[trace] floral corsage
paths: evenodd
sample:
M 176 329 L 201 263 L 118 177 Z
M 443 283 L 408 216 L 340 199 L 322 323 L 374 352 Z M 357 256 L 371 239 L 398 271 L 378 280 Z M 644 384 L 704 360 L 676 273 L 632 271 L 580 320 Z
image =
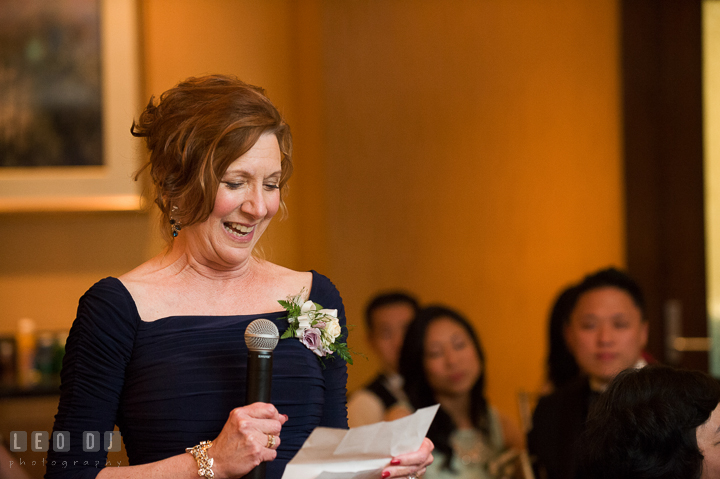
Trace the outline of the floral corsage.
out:
M 341 341 L 343 336 L 336 309 L 323 309 L 321 305 L 308 300 L 304 300 L 306 290 L 303 288 L 300 293 L 294 296 L 288 296 L 287 300 L 278 301 L 288 312 L 288 327 L 281 337 L 283 339 L 294 337 L 298 338 L 305 346 L 322 359 L 327 356 L 336 353 L 348 363 L 352 365 L 352 359 L 347 344 Z

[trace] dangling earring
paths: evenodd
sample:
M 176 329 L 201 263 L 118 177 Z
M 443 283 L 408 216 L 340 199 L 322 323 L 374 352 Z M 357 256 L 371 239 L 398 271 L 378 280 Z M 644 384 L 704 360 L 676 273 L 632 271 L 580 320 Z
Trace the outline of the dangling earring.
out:
M 171 227 L 171 232 L 173 237 L 177 237 L 178 236 L 178 232 L 180 231 L 182 227 L 180 223 L 180 222 L 173 218 L 173 215 L 178 211 L 178 207 L 177 206 L 173 206 L 171 215 L 169 223 L 170 223 Z

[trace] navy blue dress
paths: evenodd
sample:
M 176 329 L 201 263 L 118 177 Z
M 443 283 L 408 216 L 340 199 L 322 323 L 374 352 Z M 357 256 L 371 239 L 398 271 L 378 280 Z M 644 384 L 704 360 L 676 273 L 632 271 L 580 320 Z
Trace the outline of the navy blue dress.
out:
M 203 440 L 214 439 L 220 432 L 232 409 L 244 405 L 247 352 L 244 340 L 245 329 L 253 319 L 264 318 L 274 321 L 281 334 L 288 327 L 284 312 L 229 316 L 172 316 L 145 323 L 141 320 L 131 295 L 117 278 L 105 278 L 91 287 L 80 300 L 77 316 L 70 331 L 62 372 L 61 397 L 53 431 L 70 431 L 70 452 L 48 452 L 46 478 L 94 478 L 105 464 L 107 455 L 102 448 L 97 453 L 82 451 L 82 431 L 112 431 L 116 423 L 121 431 L 131 465 L 149 463 L 179 454 Z M 274 352 L 272 402 L 280 413 L 290 416 L 281 433 L 277 459 L 267 464 L 267 479 L 280 479 L 287 463 L 296 453 L 316 426 L 347 428 L 346 399 L 347 367 L 342 359 L 326 359 L 324 369 L 316 356 L 295 338 L 280 340 Z M 345 327 L 345 313 L 340 295 L 328 278 L 314 271 L 310 299 L 328 309 L 337 309 L 341 325 Z

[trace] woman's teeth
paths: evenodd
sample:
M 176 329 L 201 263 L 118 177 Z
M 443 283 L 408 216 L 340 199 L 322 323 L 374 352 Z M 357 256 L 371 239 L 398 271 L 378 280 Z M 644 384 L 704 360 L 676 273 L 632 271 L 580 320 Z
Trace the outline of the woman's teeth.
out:
M 256 225 L 250 226 L 245 226 L 241 224 L 229 222 L 224 224 L 225 229 L 231 233 L 237 236 L 243 237 L 253 231 Z

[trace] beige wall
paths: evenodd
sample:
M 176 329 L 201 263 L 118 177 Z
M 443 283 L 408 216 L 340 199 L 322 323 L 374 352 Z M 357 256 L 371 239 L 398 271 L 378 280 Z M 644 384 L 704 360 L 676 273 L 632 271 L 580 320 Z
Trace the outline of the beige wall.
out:
M 516 389 L 537 389 L 542 381 L 547 309 L 559 288 L 592 268 L 624 262 L 618 54 L 618 6 L 616 1 L 364 1 L 329 1 L 145 0 L 141 4 L 145 101 L 188 76 L 214 72 L 231 73 L 264 87 L 292 124 L 296 142 L 296 176 L 291 180 L 290 217 L 270 227 L 264 246 L 271 259 L 297 269 L 315 268 L 331 277 L 343 294 L 350 324 L 355 325 L 351 346 L 366 353 L 361 312 L 367 297 L 379 289 L 402 286 L 416 292 L 424 301 L 442 301 L 466 313 L 478 330 L 486 349 L 490 401 L 514 415 Z M 0 218 L 0 329 L 10 330 L 19 316 L 31 316 L 47 327 L 70 324 L 79 295 L 97 278 L 123 273 L 159 249 L 152 216 L 139 213 L 6 215 Z M 351 368 L 349 385 L 352 390 L 372 375 L 376 364 L 372 358 Z

